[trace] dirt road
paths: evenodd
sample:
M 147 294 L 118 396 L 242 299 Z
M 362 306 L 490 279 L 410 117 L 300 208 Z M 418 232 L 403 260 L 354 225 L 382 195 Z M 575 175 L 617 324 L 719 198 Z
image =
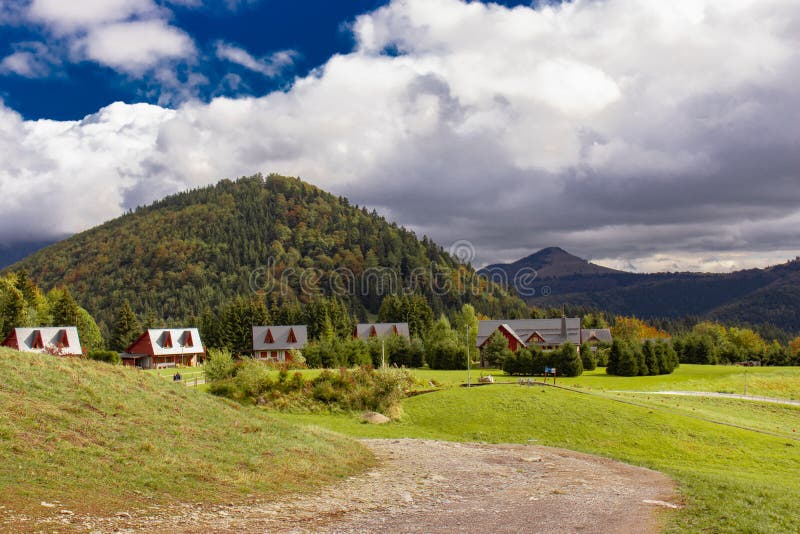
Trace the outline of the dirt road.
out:
M 207 506 L 200 504 L 177 504 L 126 511 L 111 517 L 54 516 L 48 523 L 38 523 L 45 530 L 58 525 L 66 530 L 133 532 L 345 532 L 614 532 L 639 533 L 658 532 L 664 515 L 677 500 L 672 481 L 660 473 L 562 449 L 517 445 L 487 445 L 404 439 L 400 440 L 363 440 L 381 461 L 380 466 L 362 475 L 342 481 L 315 493 L 241 505 Z

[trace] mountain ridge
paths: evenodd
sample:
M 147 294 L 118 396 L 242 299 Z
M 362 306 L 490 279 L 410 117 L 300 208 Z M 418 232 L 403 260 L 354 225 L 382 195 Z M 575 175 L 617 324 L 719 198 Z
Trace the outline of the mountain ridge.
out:
M 5 270 L 25 269 L 44 291 L 63 283 L 106 331 L 111 324 L 115 309 L 127 300 L 139 317 L 152 316 L 150 323 L 166 326 L 195 322 L 208 309 L 217 309 L 230 299 L 241 296 L 264 299 L 267 305 L 279 302 L 307 302 L 326 295 L 340 298 L 352 315 L 362 320 L 377 312 L 384 294 L 406 288 L 427 298 L 435 314 L 456 312 L 465 303 L 473 304 L 478 312 L 495 316 L 522 316 L 528 311 L 524 302 L 497 285 L 488 285 L 477 291 L 437 291 L 437 280 L 470 279 L 471 267 L 460 263 L 440 246 L 366 209 L 293 177 L 259 174 L 171 195 L 40 250 Z
M 754 325 L 774 325 L 789 332 L 800 332 L 800 284 L 800 258 L 763 268 L 745 269 L 729 273 L 664 272 L 658 273 L 633 273 L 597 266 L 559 249 L 554 254 L 553 246 L 511 263 L 488 266 L 480 272 L 490 277 L 494 273 L 505 273 L 508 280 L 525 299 L 528 304 L 539 307 L 584 306 L 619 314 L 654 319 L 694 316 L 730 323 Z M 547 264 L 533 279 L 522 277 L 517 281 L 515 274 L 543 257 L 557 259 L 562 265 Z

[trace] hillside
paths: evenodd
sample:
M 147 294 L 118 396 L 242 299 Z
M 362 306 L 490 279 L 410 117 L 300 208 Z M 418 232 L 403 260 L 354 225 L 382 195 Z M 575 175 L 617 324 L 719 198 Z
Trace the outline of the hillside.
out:
M 643 318 L 674 318 L 692 315 L 735 324 L 774 325 L 789 332 L 800 332 L 800 260 L 762 269 L 751 269 L 725 274 L 693 273 L 668 273 L 636 274 L 596 266 L 563 251 L 554 253 L 549 248 L 517 262 L 493 267 L 513 273 L 521 261 L 530 266 L 543 265 L 537 276 L 527 288 L 518 288 L 529 304 L 542 307 L 559 307 L 563 305 L 586 306 L 624 315 L 633 315 Z M 549 262 L 537 261 L 542 258 L 553 260 Z
M 335 435 L 280 421 L 260 412 L 210 396 L 149 373 L 94 362 L 0 349 L 0 474 L 3 514 L 20 513 L 35 516 L 57 516 L 62 508 L 78 513 L 112 513 L 158 504 L 201 501 L 208 504 L 241 500 L 251 493 L 279 495 L 336 480 L 372 464 L 371 455 L 357 443 Z M 59 503 L 57 508 L 44 507 L 40 502 Z
M 25 268 L 43 290 L 66 283 L 79 303 L 89 311 L 106 331 L 116 308 L 126 299 L 140 317 L 153 317 L 151 322 L 173 324 L 196 320 L 206 308 L 216 309 L 230 297 L 256 295 L 266 300 L 310 301 L 317 295 L 338 294 L 357 318 L 377 313 L 384 293 L 408 288 L 427 297 L 435 313 L 458 310 L 465 301 L 474 304 L 478 311 L 493 316 L 525 314 L 525 303 L 492 284 L 480 291 L 440 291 L 432 281 L 469 278 L 472 272 L 427 238 L 418 239 L 413 233 L 367 210 L 294 178 L 256 175 L 174 195 L 36 252 L 10 269 Z

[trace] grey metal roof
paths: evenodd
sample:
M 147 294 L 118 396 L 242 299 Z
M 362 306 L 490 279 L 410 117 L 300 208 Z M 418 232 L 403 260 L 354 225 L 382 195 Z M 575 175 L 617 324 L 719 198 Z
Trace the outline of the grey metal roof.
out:
M 273 325 L 271 326 L 252 326 L 253 344 L 253 351 L 259 351 L 301 349 L 307 344 L 308 340 L 307 325 Z M 295 341 L 290 340 L 293 333 Z
M 81 355 L 82 351 L 77 328 L 73 326 L 59 326 L 57 327 L 26 327 L 14 328 L 12 332 L 8 337 L 15 337 L 17 342 L 17 350 L 24 352 L 37 352 L 41 353 L 45 352 L 46 347 L 58 348 L 63 355 Z M 36 343 L 39 338 L 43 347 L 37 348 L 33 347 Z
M 379 337 L 391 335 L 400 335 L 410 339 L 409 327 L 407 323 L 362 323 L 356 325 L 354 338 L 356 337 L 367 340 L 371 337 Z
M 610 329 L 606 328 L 597 328 L 593 329 L 581 329 L 581 336 L 582 342 L 586 342 L 592 340 L 594 338 L 600 342 L 612 342 L 612 335 Z
M 479 325 L 476 343 L 479 348 L 501 325 L 506 325 L 520 338 L 527 343 L 532 334 L 536 333 L 544 339 L 545 343 L 532 343 L 540 345 L 558 345 L 569 342 L 579 346 L 581 338 L 581 318 L 559 318 L 557 319 L 533 319 L 511 320 L 489 320 L 479 321 Z

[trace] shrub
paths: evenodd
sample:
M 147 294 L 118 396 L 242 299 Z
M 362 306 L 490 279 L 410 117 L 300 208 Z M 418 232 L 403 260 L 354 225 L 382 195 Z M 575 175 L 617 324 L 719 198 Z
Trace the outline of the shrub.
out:
M 583 368 L 582 361 L 574 345 L 570 343 L 565 343 L 557 350 L 553 352 L 554 361 L 559 376 L 566 376 L 571 377 L 580 376 L 583 372 Z
M 597 367 L 596 357 L 594 351 L 592 350 L 594 347 L 588 343 L 584 343 L 580 348 L 580 355 L 584 371 L 585 370 L 593 370 Z
M 235 363 L 229 350 L 223 349 L 210 349 L 207 361 L 204 367 L 204 374 L 207 381 L 211 382 L 233 377 L 235 370 Z
M 467 360 L 466 349 L 464 346 L 449 340 L 428 347 L 426 359 L 431 369 L 450 370 L 455 370 L 466 369 L 467 365 Z
M 266 391 L 270 390 L 272 385 L 272 381 L 269 376 L 269 371 L 267 367 L 260 362 L 250 358 L 244 358 L 236 370 L 235 377 L 233 381 L 237 392 L 241 399 L 256 399 Z M 283 369 L 281 373 L 287 373 Z
M 114 365 L 118 365 L 122 363 L 121 357 L 116 351 L 108 350 L 94 350 L 87 353 L 88 358 L 92 360 L 106 362 Z

